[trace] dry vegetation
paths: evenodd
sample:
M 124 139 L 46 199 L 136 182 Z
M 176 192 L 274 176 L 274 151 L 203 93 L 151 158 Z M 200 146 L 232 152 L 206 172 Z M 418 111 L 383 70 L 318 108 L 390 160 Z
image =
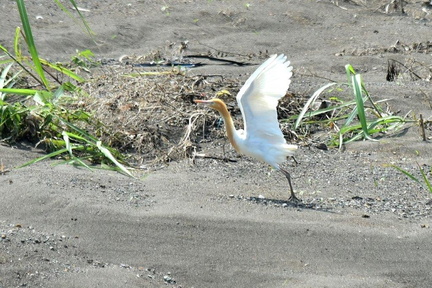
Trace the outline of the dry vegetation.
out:
M 217 113 L 196 106 L 192 99 L 218 97 L 223 99 L 228 105 L 238 127 L 242 126 L 241 114 L 236 103 L 235 97 L 243 82 L 238 79 L 226 78 L 222 75 L 192 75 L 188 72 L 181 72 L 176 68 L 154 68 L 151 76 L 142 69 L 129 64 L 117 64 L 105 66 L 93 71 L 91 80 L 82 85 L 82 89 L 87 92 L 88 96 L 81 96 L 76 105 L 80 108 L 90 111 L 99 125 L 90 125 L 86 128 L 95 130 L 90 132 L 100 138 L 103 142 L 120 150 L 130 155 L 130 162 L 138 166 L 149 160 L 168 161 L 191 156 L 199 142 L 205 138 L 213 138 L 224 137 L 223 122 Z M 279 108 L 279 118 L 287 118 L 297 113 L 301 106 L 299 97 L 294 97 L 290 94 L 283 99 Z M 290 130 L 287 124 L 282 124 L 284 133 L 289 134 Z

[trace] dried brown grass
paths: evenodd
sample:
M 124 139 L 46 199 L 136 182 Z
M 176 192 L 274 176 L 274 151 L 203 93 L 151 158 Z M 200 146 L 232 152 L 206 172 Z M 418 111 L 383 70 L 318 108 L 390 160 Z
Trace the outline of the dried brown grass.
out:
M 192 143 L 199 132 L 196 126 L 199 119 L 195 119 L 190 123 L 189 119 L 198 110 L 192 100 L 199 97 L 203 98 L 204 93 L 212 95 L 227 84 L 220 77 L 188 76 L 175 70 L 165 69 L 168 73 L 150 76 L 126 76 L 127 74 L 140 72 L 129 66 L 117 65 L 119 66 L 107 66 L 93 73 L 92 79 L 83 85 L 83 90 L 88 92 L 89 96 L 82 96 L 78 102 L 81 107 L 92 113 L 95 122 L 87 127 L 95 135 L 108 145 L 116 148 L 125 153 L 129 154 L 131 163 L 139 166 L 149 160 L 162 160 L 167 161 L 181 157 Z

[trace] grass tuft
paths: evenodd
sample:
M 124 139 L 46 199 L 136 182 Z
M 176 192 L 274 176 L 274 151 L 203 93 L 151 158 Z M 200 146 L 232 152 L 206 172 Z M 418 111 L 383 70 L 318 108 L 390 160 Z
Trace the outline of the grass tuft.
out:
M 377 141 L 375 135 L 393 133 L 401 129 L 404 124 L 408 122 L 405 118 L 394 115 L 389 111 L 384 111 L 379 105 L 383 100 L 374 102 L 369 94 L 361 77 L 350 64 L 345 66 L 348 82 L 346 83 L 330 83 L 323 86 L 316 91 L 306 102 L 298 116 L 291 117 L 296 120 L 294 127 L 296 131 L 303 125 L 320 125 L 331 128 L 331 136 L 328 142 L 329 146 L 341 148 L 343 145 L 353 141 L 364 140 L 368 140 Z M 344 101 L 340 97 L 332 96 L 334 89 L 329 89 L 336 84 L 338 92 L 349 93 L 349 90 L 344 87 L 351 87 L 352 95 L 344 98 L 355 98 L 352 100 Z M 319 109 L 313 110 L 312 107 L 316 106 L 319 97 L 325 95 L 330 94 L 329 101 L 323 101 Z
M 69 109 L 67 103 L 74 100 L 74 95 L 80 94 L 81 90 L 74 84 L 85 82 L 83 78 L 61 64 L 53 63 L 40 58 L 35 43 L 25 6 L 25 0 L 16 0 L 24 33 L 23 38 L 21 38 L 21 28 L 16 29 L 13 54 L 0 44 L 0 50 L 5 54 L 0 57 L 1 72 L 0 77 L 0 141 L 12 143 L 24 140 L 32 142 L 45 148 L 48 154 L 28 162 L 18 167 L 24 167 L 49 158 L 62 158 L 64 163 L 81 166 L 90 169 L 95 164 L 102 164 L 101 167 L 112 170 L 113 168 L 121 173 L 133 177 L 132 173 L 125 166 L 124 156 L 116 149 L 103 145 L 101 141 L 80 127 L 87 125 L 100 125 L 99 121 L 94 121 L 89 113 L 81 109 Z M 90 50 L 86 50 L 74 57 L 71 63 L 81 68 L 88 68 L 93 56 Z M 21 39 L 24 39 L 25 45 L 31 55 L 27 56 L 22 53 Z M 37 83 L 34 90 L 29 88 L 28 77 Z M 63 81 L 51 72 L 56 71 L 70 81 Z M 74 7 L 78 8 L 74 1 L 70 0 Z M 82 20 L 84 20 L 78 9 L 76 9 Z M 59 1 L 54 1 L 59 5 Z

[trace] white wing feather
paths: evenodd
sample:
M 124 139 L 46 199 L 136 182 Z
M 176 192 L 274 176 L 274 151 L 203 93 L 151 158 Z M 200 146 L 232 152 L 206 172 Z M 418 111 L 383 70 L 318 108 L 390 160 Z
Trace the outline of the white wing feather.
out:
M 276 108 L 279 100 L 285 95 L 291 81 L 292 69 L 286 56 L 282 55 L 273 55 L 258 68 L 249 78 L 239 92 L 236 98 L 243 116 L 244 122 L 244 131 L 236 131 L 235 137 L 240 151 L 244 154 L 254 157 L 269 164 L 278 169 L 280 164 L 285 160 L 287 156 L 293 155 L 298 146 L 287 144 L 285 140 L 277 119 L 277 112 Z
M 292 73 L 292 66 L 285 56 L 282 54 L 278 56 L 273 55 L 259 67 L 249 78 L 239 92 L 236 98 L 244 119 L 245 140 L 260 139 L 266 139 L 274 144 L 282 144 L 286 142 L 280 129 L 278 121 L 276 108 L 279 100 L 285 95 L 290 85 Z

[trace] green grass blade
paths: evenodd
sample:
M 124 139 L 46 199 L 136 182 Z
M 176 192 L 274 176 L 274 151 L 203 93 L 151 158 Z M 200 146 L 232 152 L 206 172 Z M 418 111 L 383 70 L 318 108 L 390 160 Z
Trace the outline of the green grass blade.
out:
M 357 74 L 355 70 L 352 65 L 348 64 L 345 67 L 348 79 L 352 78 L 351 77 L 351 75 L 353 75 Z
M 6 59 L 4 60 L 0 60 L 0 65 L 3 65 L 8 64 L 14 61 L 12 60 L 14 59 Z
M 1 50 L 5 53 L 9 55 L 10 54 L 6 48 L 4 46 L 0 45 L 0 50 Z
M 346 123 L 345 121 L 344 125 L 350 125 L 353 121 L 358 115 L 358 110 L 357 105 L 356 105 L 351 112 L 347 118 Z M 356 100 L 352 101 L 355 102 L 352 104 L 356 104 L 358 102 Z M 363 101 L 367 100 L 365 99 L 367 98 L 363 98 Z
M 355 100 L 347 102 L 336 106 L 332 106 L 314 111 L 310 111 L 306 114 L 307 116 L 306 117 L 312 118 L 312 117 L 332 111 L 340 110 L 349 106 L 356 104 Z M 292 115 L 288 120 L 293 121 L 291 120 L 298 119 L 299 115 Z M 388 101 L 388 99 L 382 99 L 384 100 L 377 101 L 377 103 L 382 102 Z M 355 112 L 352 117 L 355 117 L 357 114 L 357 110 L 355 110 Z M 342 116 L 341 119 L 349 117 L 347 116 Z M 281 122 L 286 121 L 286 120 L 281 120 Z M 335 120 L 339 120 L 340 119 L 335 119 Z M 363 99 L 366 100 L 366 98 Z M 305 118 L 305 116 L 302 117 Z
M 41 91 L 37 91 L 34 96 L 33 99 L 36 103 L 42 106 L 49 104 L 52 102 L 52 93 L 46 91 L 40 90 Z
M 370 103 L 380 118 L 383 117 L 382 114 L 383 110 L 378 106 L 376 105 L 370 96 L 369 92 L 367 90 L 363 81 L 361 83 L 361 87 L 363 92 L 366 96 L 367 100 L 369 100 Z M 365 99 L 364 103 L 366 101 Z
M 25 95 L 35 95 L 38 90 L 29 89 L 25 89 L 9 88 L 1 88 L 0 91 L 1 92 L 12 94 Z
M 356 124 L 356 125 L 345 126 L 341 127 L 340 132 L 343 135 L 344 134 L 358 130 L 362 127 L 361 126 L 360 124 Z
M 296 122 L 295 123 L 294 129 L 296 129 L 299 127 L 304 116 L 307 111 L 312 104 L 319 96 L 319 95 L 329 87 L 334 85 L 337 83 L 328 83 L 316 91 L 314 93 L 308 100 L 304 106 L 298 117 Z
M 352 83 L 354 91 L 357 108 L 357 112 L 362 128 L 364 134 L 367 139 L 371 139 L 368 130 L 367 125 L 367 121 L 364 106 L 363 93 L 362 95 L 361 84 L 362 82 L 360 74 L 356 74 L 358 75 L 352 76 Z
M 52 158 L 59 155 L 67 152 L 67 150 L 66 148 L 62 148 L 62 149 L 57 150 L 53 152 L 38 158 L 37 158 L 25 163 L 25 164 L 19 166 L 16 168 L 20 168 L 28 166 L 46 159 Z
M 71 144 L 69 140 L 69 138 L 68 134 L 64 131 L 62 133 L 63 138 L 65 142 L 65 147 L 69 153 L 70 156 L 73 157 L 73 154 Z
M 1 45 L 0 46 L 0 50 L 2 50 L 10 59 L 11 60 L 6 60 L 0 61 L 0 64 L 8 63 L 9 62 L 13 62 L 17 64 L 32 77 L 42 86 L 44 86 L 43 82 L 27 68 L 26 67 L 22 62 L 25 59 L 18 59 L 9 52 L 6 48 Z
M 100 166 L 101 167 L 94 167 L 97 169 L 101 169 L 106 170 L 113 171 L 123 174 L 123 172 L 119 167 L 106 164 L 107 163 L 102 162 Z
M 356 73 L 352 65 L 348 64 L 345 66 L 348 82 L 348 83 L 352 83 L 353 80 L 352 77 L 357 74 Z M 350 125 L 350 124 L 357 115 L 357 107 L 354 107 L 353 111 L 352 111 L 344 125 Z M 357 102 L 356 98 L 355 100 L 355 104 Z M 352 87 L 352 84 L 351 85 Z
M 68 159 L 63 161 L 59 161 L 59 162 L 54 164 L 55 166 L 60 165 L 66 164 L 76 166 L 84 167 L 90 171 L 93 172 L 93 169 L 84 162 L 79 158 L 74 156 L 70 159 Z
M 49 159 L 62 154 L 68 152 L 68 148 L 63 148 L 38 158 L 32 160 L 22 165 L 17 167 L 18 168 L 22 168 L 44 160 Z M 66 164 L 73 164 L 78 163 L 79 166 L 82 166 L 92 171 L 91 167 L 90 167 L 79 158 L 72 155 L 71 154 L 71 159 L 66 160 L 56 164 L 68 163 Z M 76 146 L 71 146 L 70 148 L 71 152 L 74 149 L 81 150 L 85 150 L 85 147 L 82 145 L 78 145 Z
M 8 74 L 11 67 L 12 67 L 13 63 L 11 63 L 5 67 L 0 75 L 0 88 L 2 88 L 6 85 L 6 81 L 7 75 Z
M 8 76 L 10 69 L 14 63 L 9 63 L 3 70 L 0 76 L 0 89 L 13 89 L 10 87 L 13 87 L 16 83 L 18 79 L 17 79 L 19 75 L 22 71 L 17 71 L 14 75 L 10 76 L 11 75 Z M 0 99 L 1 101 L 5 101 L 7 93 L 8 94 L 13 94 L 8 92 L 0 91 Z
M 52 98 L 54 103 L 57 103 L 59 100 L 64 94 L 64 90 L 63 85 L 60 85 L 57 89 L 53 94 Z
M 422 183 L 413 175 L 407 171 L 402 168 L 399 167 L 395 165 L 389 165 L 389 166 L 394 168 L 400 172 L 404 174 L 411 179 L 420 184 Z
M 368 124 L 368 131 L 371 133 L 376 133 L 371 131 L 372 130 L 376 127 L 380 125 L 384 126 L 383 127 L 378 129 L 378 130 L 387 131 L 396 128 L 407 121 L 401 117 L 399 116 L 387 116 L 385 117 L 380 118 Z
M 45 74 L 39 59 L 38 53 L 36 47 L 31 29 L 31 27 L 25 7 L 24 0 L 17 0 L 18 9 L 26 38 L 26 42 L 28 46 L 33 62 L 34 68 L 36 72 L 40 78 L 44 86 L 48 90 L 50 90 L 50 85 L 45 76 Z
M 417 163 L 417 164 L 419 168 L 424 181 L 430 193 L 432 193 L 432 186 L 426 175 L 426 173 L 425 173 L 423 168 Z
M 23 58 L 22 54 L 22 50 L 20 44 L 20 36 L 21 31 L 20 27 L 17 27 L 15 31 L 14 43 L 14 47 L 15 55 L 16 59 L 21 62 Z
M 84 137 L 68 132 L 63 132 L 65 135 L 78 141 L 82 141 L 93 147 L 96 146 L 99 151 L 110 161 L 116 166 L 118 167 L 119 171 L 132 177 L 134 176 L 120 163 L 117 160 L 112 154 L 109 150 L 108 148 L 102 146 L 101 141 L 98 141 L 92 142 L 85 138 L 88 137 L 92 138 L 92 137 L 84 132 Z M 74 150 L 77 147 L 73 147 Z M 74 159 L 77 160 L 78 162 L 78 159 Z M 80 148 L 82 148 L 81 145 Z
M 82 139 L 86 141 L 87 142 L 92 141 L 93 143 L 93 144 L 99 141 L 99 140 L 88 133 L 84 130 L 83 130 L 66 120 L 62 118 L 60 118 L 58 119 L 73 130 L 77 132 L 84 137 Z
M 79 82 L 83 82 L 86 80 L 75 73 L 68 69 L 60 65 L 54 64 L 50 62 L 43 59 L 40 59 L 41 63 L 54 69 Z
M 69 136 L 68 137 L 73 139 L 77 141 L 84 142 L 91 146 L 95 146 L 95 143 L 98 141 L 91 141 L 92 139 L 89 140 L 88 138 L 72 133 L 64 131 L 63 133 L 64 133 Z M 85 136 L 87 136 L 86 134 Z
M 103 153 L 106 158 L 107 158 L 119 168 L 122 172 L 131 177 L 134 177 L 123 165 L 119 163 L 116 159 L 107 148 L 103 147 L 101 141 L 97 141 L 96 146 L 97 144 L 98 149 Z
M 19 80 L 18 77 L 21 74 L 22 70 L 17 72 L 16 73 L 8 78 L 8 80 L 6 80 L 5 85 L 7 85 L 7 88 L 13 88 L 11 87 L 15 86 L 16 82 Z
M 73 0 L 69 0 L 69 1 L 72 5 L 78 14 L 84 26 L 86 31 L 90 37 L 94 40 L 93 37 L 95 34 L 91 29 L 84 17 L 81 13 L 77 6 L 75 1 Z M 58 7 L 75 22 L 78 24 L 75 17 L 74 16 L 59 0 L 54 0 Z

